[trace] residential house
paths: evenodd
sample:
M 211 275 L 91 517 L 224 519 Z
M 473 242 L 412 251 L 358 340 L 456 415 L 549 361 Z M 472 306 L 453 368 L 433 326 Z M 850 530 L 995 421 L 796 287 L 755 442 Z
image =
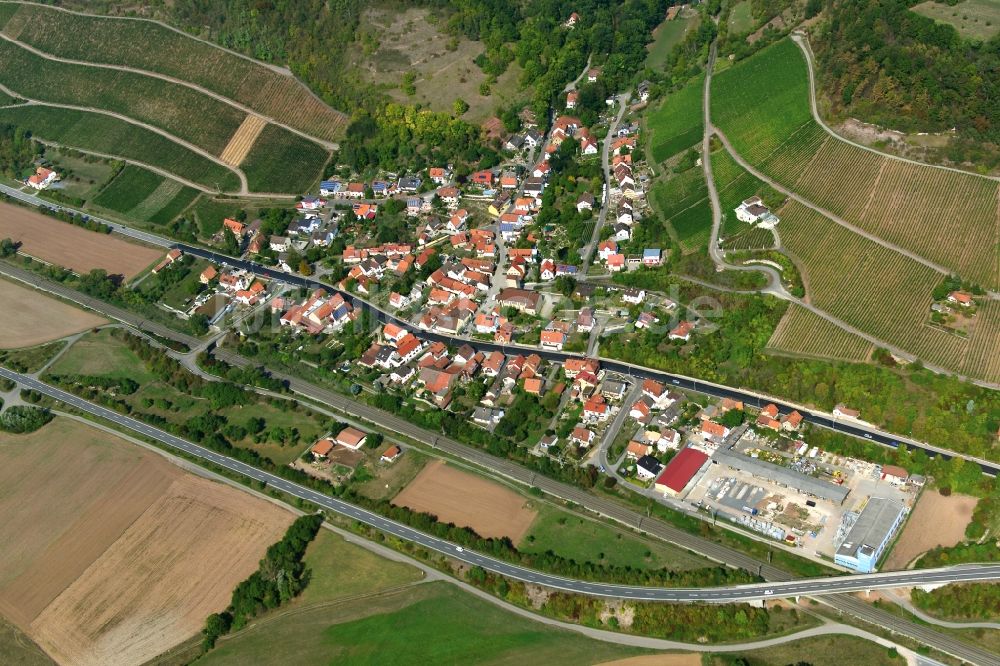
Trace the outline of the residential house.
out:
M 383 463 L 393 463 L 402 453 L 401 446 L 393 444 L 381 454 L 380 461 Z
M 537 292 L 514 288 L 505 288 L 499 293 L 498 300 L 502 307 L 510 307 L 530 315 L 536 315 L 541 301 L 541 295 Z
M 589 192 L 584 192 L 578 197 L 576 205 L 578 212 L 582 212 L 584 210 L 592 210 L 595 203 L 595 197 Z
M 570 442 L 578 446 L 586 448 L 591 446 L 596 436 L 594 432 L 584 427 L 577 427 L 573 429 L 570 438 Z
M 637 477 L 641 480 L 650 480 L 655 478 L 662 470 L 662 464 L 654 457 L 650 455 L 644 455 L 637 460 L 636 465 L 636 471 Z
M 336 443 L 353 451 L 359 450 L 365 443 L 367 439 L 367 434 L 350 426 L 343 429 L 336 437 Z
M 695 326 L 693 322 L 687 321 L 686 320 L 680 322 L 676 327 L 669 332 L 668 337 L 671 340 L 681 340 L 685 342 L 689 341 L 691 333 Z
M 643 252 L 642 262 L 644 266 L 651 267 L 656 267 L 662 265 L 662 254 L 660 249 L 656 248 L 645 248 Z
M 954 303 L 964 307 L 971 307 L 974 303 L 971 293 L 963 291 L 951 291 L 947 298 L 948 302 Z
M 735 210 L 736 215 L 738 220 L 752 225 L 756 225 L 767 229 L 773 228 L 779 221 L 778 217 L 774 215 L 757 195 L 743 201 Z
M 324 461 L 328 459 L 329 454 L 333 451 L 335 443 L 330 438 L 324 438 L 316 442 L 310 449 L 310 451 L 315 461 Z
M 624 302 L 633 305 L 638 305 L 642 303 L 646 297 L 646 293 L 643 289 L 629 288 L 624 291 L 622 298 Z
M 43 190 L 59 179 L 58 173 L 53 170 L 40 166 L 34 172 L 25 182 L 27 185 L 36 190 Z

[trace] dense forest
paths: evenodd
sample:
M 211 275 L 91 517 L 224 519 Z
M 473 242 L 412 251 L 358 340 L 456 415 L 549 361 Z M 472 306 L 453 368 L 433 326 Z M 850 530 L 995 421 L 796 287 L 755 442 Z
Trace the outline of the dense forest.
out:
M 17 179 L 25 178 L 34 168 L 34 162 L 37 156 L 41 154 L 41 146 L 31 139 L 30 133 L 23 129 L 9 125 L 0 125 L 0 171 L 5 176 Z
M 810 37 L 817 57 L 820 81 L 835 114 L 844 114 L 904 132 L 934 132 L 956 128 L 958 136 L 945 156 L 955 162 L 974 161 L 995 166 L 1000 159 L 997 153 L 1000 134 L 1000 35 L 985 43 L 962 39 L 954 28 L 908 10 L 912 0 L 832 0 L 827 7 L 827 15 Z

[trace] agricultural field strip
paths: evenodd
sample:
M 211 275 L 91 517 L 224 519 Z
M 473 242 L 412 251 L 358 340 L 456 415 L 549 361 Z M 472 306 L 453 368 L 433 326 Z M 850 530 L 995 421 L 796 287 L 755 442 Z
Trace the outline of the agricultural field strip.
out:
M 26 106 L 40 106 L 105 115 L 155 133 L 233 172 L 239 179 L 241 183 L 241 189 L 238 194 L 242 196 L 254 196 L 249 191 L 246 181 L 246 176 L 241 170 L 230 166 L 213 154 L 183 140 L 158 127 L 141 122 L 124 115 L 114 112 L 96 108 L 46 102 L 26 98 L 26 103 L 13 108 L 22 108 Z M 56 146 L 82 150 L 80 152 L 89 152 L 74 145 L 62 144 L 55 144 Z M 169 174 L 170 177 L 179 178 L 176 174 Z M 97 155 L 114 158 L 113 155 Z M 191 185 L 203 190 L 203 186 Z M 120 156 L 120 159 L 129 159 Z
M 196 84 L 174 77 L 152 71 L 121 65 L 107 64 L 59 57 L 40 50 L 28 44 L 17 40 L 0 31 L 0 38 L 9 42 L 47 60 L 67 64 L 132 73 L 162 80 L 174 84 L 183 86 L 227 104 L 251 116 L 259 116 L 268 122 L 282 127 L 287 130 L 319 144 L 327 149 L 334 149 L 334 143 L 314 136 L 286 124 L 225 96 Z
M 56 144 L 71 146 L 83 152 L 121 156 L 126 161 L 133 160 L 158 165 L 172 173 L 183 172 L 191 179 L 214 187 L 215 191 L 239 190 L 240 184 L 238 172 L 184 147 L 171 138 L 107 114 L 33 103 L 4 108 L 0 112 L 0 117 L 10 123 L 23 126 L 32 131 L 34 137 L 46 136 Z
M 76 146 L 67 145 L 33 136 L 34 140 L 46 146 L 57 148 L 68 148 L 99 157 L 107 159 L 124 161 L 146 169 L 165 177 L 208 194 L 216 194 L 217 191 L 206 186 L 187 179 L 175 173 L 158 166 L 143 162 L 129 157 L 80 148 Z M 30 101 L 29 105 L 50 106 Z M 259 196 L 252 193 L 240 194 L 244 196 Z M 220 163 L 221 166 L 229 166 Z
M 867 360 L 875 347 L 869 342 L 849 333 L 796 304 L 792 304 L 779 323 L 767 344 L 767 349 L 821 358 L 862 362 Z
M 115 112 L 161 128 L 217 156 L 227 144 L 247 114 L 232 106 L 186 87 L 156 79 L 142 74 L 53 61 L 37 55 L 7 40 L 0 40 L 0 75 L 8 87 L 16 90 L 24 97 L 49 102 L 97 108 Z
M 18 8 L 0 28 L 9 37 L 69 61 L 75 56 L 89 59 L 80 62 L 90 65 L 120 65 L 148 74 L 160 74 L 210 90 L 237 104 L 242 104 L 281 125 L 280 116 L 314 141 L 331 140 L 341 136 L 349 115 L 331 108 L 286 69 L 271 65 L 198 37 L 156 20 L 98 15 L 29 3 L 9 3 L 5 0 L 2 4 L 18 4 Z M 143 67 L 132 67 L 132 62 L 141 62 Z M 93 58 L 104 58 L 99 64 Z

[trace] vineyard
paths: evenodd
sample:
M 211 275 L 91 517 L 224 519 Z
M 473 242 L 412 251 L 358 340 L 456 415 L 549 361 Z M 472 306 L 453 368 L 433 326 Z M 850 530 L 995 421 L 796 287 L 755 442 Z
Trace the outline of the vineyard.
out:
M 127 213 L 144 201 L 158 189 L 167 179 L 157 174 L 133 165 L 127 165 L 100 193 L 93 201 L 95 205 L 120 213 Z
M 814 124 L 809 107 L 808 76 L 805 62 L 797 47 L 789 40 L 785 39 L 744 60 L 712 78 L 711 113 L 713 123 L 725 132 L 736 150 L 751 164 L 760 164 L 782 146 L 806 124 Z
M 151 21 L 82 15 L 36 5 L 0 3 L 0 26 L 5 34 L 45 52 L 64 58 L 113 65 L 124 65 L 185 80 L 229 98 L 264 115 L 321 139 L 336 140 L 343 135 L 349 117 L 327 106 L 290 74 L 227 51 Z
M 857 147 L 828 135 L 813 121 L 809 108 L 808 74 L 802 53 L 790 40 L 782 40 L 713 78 L 712 117 L 741 155 L 763 172 L 811 201 L 870 233 L 937 263 L 954 273 L 988 287 L 1000 286 L 1000 213 L 998 183 L 977 176 L 909 163 Z
M 269 124 L 263 130 L 241 164 L 241 168 L 245 174 L 251 191 L 281 193 L 304 193 L 318 181 L 329 154 L 317 144 L 276 125 Z
M 704 126 L 701 102 L 704 74 L 697 77 L 678 91 L 670 94 L 660 105 L 647 115 L 647 129 L 651 136 L 650 142 L 651 154 L 655 162 L 661 162 L 696 144 L 701 140 Z
M 702 170 L 698 168 L 691 168 L 684 172 L 673 176 L 669 180 L 657 182 L 652 189 L 652 200 L 664 220 L 673 228 L 681 249 L 685 254 L 694 252 L 706 246 L 710 236 L 712 221 L 712 214 Z
M 982 369 L 966 367 L 965 358 L 970 342 L 959 336 L 928 325 L 932 290 L 941 280 L 940 274 L 909 258 L 854 233 L 792 200 L 782 209 L 780 227 L 783 246 L 801 267 L 811 303 L 844 322 L 889 344 L 894 345 L 932 364 L 958 372 L 968 372 L 977 377 L 984 377 Z
M 776 352 L 820 358 L 856 362 L 864 362 L 868 360 L 874 348 L 871 343 L 831 323 L 802 306 L 792 304 L 777 326 L 766 348 Z
M 720 201 L 722 220 L 720 236 L 731 241 L 738 237 L 741 242 L 734 244 L 730 242 L 730 247 L 739 248 L 754 248 L 769 247 L 773 245 L 773 235 L 769 230 L 756 228 L 738 220 L 734 211 L 742 201 L 753 196 L 760 196 L 764 203 L 773 211 L 779 208 L 785 197 L 774 189 L 762 182 L 739 166 L 727 151 L 719 150 L 712 154 L 711 163 Z
M 240 187 L 238 176 L 230 170 L 156 133 L 115 118 L 101 114 L 36 105 L 21 105 L 13 108 L 0 109 L 0 122 L 14 124 L 25 128 L 38 138 L 89 151 L 112 155 L 153 165 L 210 188 L 225 191 L 238 191 Z
M 50 61 L 9 42 L 0 39 L 0 82 L 18 94 L 40 101 L 111 111 L 165 130 L 177 137 L 217 155 L 222 152 L 246 115 L 230 105 L 186 87 L 139 74 Z
M 192 187 L 183 186 L 171 199 L 167 201 L 154 213 L 149 214 L 148 221 L 159 225 L 168 224 L 181 215 L 192 203 L 198 197 L 199 192 Z M 159 192 L 154 192 L 150 199 L 156 198 Z M 139 208 L 146 208 L 145 202 Z M 173 182 L 168 180 L 168 183 Z

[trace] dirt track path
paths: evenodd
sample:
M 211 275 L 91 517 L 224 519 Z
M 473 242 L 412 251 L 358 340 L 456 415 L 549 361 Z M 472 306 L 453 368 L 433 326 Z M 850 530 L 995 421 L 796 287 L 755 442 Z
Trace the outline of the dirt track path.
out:
M 63 58 L 49 54 L 0 32 L 0 39 L 16 45 L 39 57 L 56 62 L 133 73 L 158 79 L 186 87 L 236 108 L 245 113 L 260 116 L 272 124 L 276 125 L 316 143 L 328 150 L 334 150 L 338 146 L 333 142 L 323 140 L 290 126 L 227 97 L 196 84 L 168 75 L 123 65 L 117 65 Z

